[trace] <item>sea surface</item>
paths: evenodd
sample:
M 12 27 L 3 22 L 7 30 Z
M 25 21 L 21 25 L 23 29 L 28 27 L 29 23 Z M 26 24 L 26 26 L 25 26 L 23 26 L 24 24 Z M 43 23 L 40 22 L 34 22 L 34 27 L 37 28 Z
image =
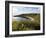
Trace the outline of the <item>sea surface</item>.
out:
M 13 17 L 12 19 L 16 21 L 23 21 L 28 19 L 21 17 L 20 17 Z

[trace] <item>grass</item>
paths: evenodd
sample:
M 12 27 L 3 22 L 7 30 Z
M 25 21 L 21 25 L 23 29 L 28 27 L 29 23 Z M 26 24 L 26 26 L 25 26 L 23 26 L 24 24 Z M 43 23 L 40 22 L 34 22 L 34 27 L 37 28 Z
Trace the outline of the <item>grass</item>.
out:
M 31 22 L 33 21 L 12 21 L 12 31 L 19 31 L 30 30 L 40 30 L 40 14 L 29 14 L 31 15 L 27 14 L 29 15 L 24 15 L 27 16 L 31 17 L 35 19 L 35 21 Z

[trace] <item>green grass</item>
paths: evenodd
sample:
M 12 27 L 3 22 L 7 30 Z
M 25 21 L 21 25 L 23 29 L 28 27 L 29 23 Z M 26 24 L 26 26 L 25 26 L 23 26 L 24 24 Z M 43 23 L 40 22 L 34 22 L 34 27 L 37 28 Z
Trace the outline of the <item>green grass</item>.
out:
M 40 30 L 40 14 L 29 14 L 31 15 L 27 15 L 25 16 L 29 16 L 35 19 L 35 21 L 31 22 L 33 21 L 12 21 L 12 31 L 19 31 L 30 30 Z

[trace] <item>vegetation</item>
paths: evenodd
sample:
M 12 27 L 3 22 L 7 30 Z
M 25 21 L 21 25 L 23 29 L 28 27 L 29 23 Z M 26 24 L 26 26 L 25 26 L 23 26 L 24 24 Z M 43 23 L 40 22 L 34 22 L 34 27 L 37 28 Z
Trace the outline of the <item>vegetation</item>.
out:
M 40 14 L 29 14 L 24 16 L 28 16 L 31 17 L 35 19 L 35 21 L 15 21 L 17 20 L 13 21 L 12 22 L 12 31 L 19 31 L 30 30 L 40 30 Z

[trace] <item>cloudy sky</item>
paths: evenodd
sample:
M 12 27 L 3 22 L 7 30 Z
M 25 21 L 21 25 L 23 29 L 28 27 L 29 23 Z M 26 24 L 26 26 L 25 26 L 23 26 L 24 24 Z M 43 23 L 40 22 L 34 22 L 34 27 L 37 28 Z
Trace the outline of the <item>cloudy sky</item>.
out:
M 16 15 L 24 14 L 33 13 L 40 13 L 40 7 L 25 7 L 15 6 L 17 7 L 13 7 L 13 13 L 11 14 Z

